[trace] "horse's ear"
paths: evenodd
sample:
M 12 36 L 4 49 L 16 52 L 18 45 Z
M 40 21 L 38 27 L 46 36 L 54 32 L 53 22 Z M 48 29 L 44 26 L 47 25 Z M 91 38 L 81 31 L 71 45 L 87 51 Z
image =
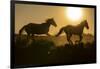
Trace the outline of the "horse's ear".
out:
M 87 22 L 87 20 L 85 19 L 81 22 Z
M 50 20 L 54 20 L 53 17 L 52 18 L 48 18 L 47 21 Z
M 88 22 L 86 19 L 85 22 Z
M 49 19 L 46 19 L 46 21 L 47 23 Z
M 86 20 L 87 19 L 83 20 L 86 21 Z
M 53 16 L 52 19 L 53 20 L 54 20 Z
M 50 19 L 54 19 L 52 18 L 54 17 L 50 18 Z

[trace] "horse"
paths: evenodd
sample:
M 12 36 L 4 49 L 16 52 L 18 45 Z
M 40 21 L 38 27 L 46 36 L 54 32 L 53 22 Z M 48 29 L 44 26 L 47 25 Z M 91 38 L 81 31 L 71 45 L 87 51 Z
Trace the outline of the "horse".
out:
M 24 29 L 25 31 L 26 32 L 28 36 L 34 36 L 34 34 L 45 34 L 50 36 L 49 32 L 48 34 L 50 25 L 52 25 L 56 27 L 57 25 L 54 20 L 53 18 L 49 18 L 51 19 L 47 19 L 46 22 L 41 24 L 31 23 L 28 24 L 23 26 L 19 31 L 19 35 L 21 35 Z
M 62 27 L 58 33 L 57 35 L 56 33 L 56 38 L 58 36 L 64 31 L 66 35 L 67 39 L 67 42 L 68 40 L 69 44 L 73 44 L 71 40 L 72 39 L 70 39 L 73 34 L 76 35 L 78 35 L 80 38 L 79 42 L 81 42 L 81 41 L 83 37 L 82 35 L 84 27 L 87 27 L 85 28 L 89 29 L 89 26 L 87 20 L 83 20 L 81 23 L 75 26 L 69 25 Z

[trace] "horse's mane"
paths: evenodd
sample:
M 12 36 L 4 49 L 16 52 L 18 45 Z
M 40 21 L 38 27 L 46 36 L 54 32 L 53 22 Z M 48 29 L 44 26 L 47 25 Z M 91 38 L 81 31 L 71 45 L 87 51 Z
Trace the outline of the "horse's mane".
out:
M 86 20 L 81 21 L 78 25 L 75 26 L 79 26 L 84 24 Z
M 84 20 L 80 23 L 83 24 L 88 20 Z
M 48 24 L 50 20 L 51 19 L 47 19 L 46 22 L 40 23 L 43 24 Z M 26 25 L 33 24 L 41 25 L 37 23 L 30 23 Z

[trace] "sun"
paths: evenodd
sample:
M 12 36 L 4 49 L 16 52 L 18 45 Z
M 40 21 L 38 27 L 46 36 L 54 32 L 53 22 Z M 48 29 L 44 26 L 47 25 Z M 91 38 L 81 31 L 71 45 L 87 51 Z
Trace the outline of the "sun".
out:
M 67 15 L 67 19 L 68 17 L 69 19 L 74 21 L 79 20 L 81 19 L 82 15 L 82 9 L 78 7 L 68 7 L 66 10 Z

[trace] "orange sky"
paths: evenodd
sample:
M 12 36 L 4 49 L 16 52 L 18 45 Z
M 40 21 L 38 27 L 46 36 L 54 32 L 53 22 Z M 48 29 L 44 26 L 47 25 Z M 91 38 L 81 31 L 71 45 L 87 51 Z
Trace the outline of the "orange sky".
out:
M 89 30 L 85 29 L 84 28 L 84 33 L 89 33 L 94 34 L 94 8 L 82 8 L 83 16 L 77 21 L 73 21 L 70 19 L 68 17 L 66 13 L 67 9 L 67 5 L 66 7 L 58 6 L 49 6 L 45 5 L 47 6 L 41 5 L 23 4 L 16 4 L 15 7 L 15 33 L 19 33 L 17 32 L 25 25 L 32 22 L 32 23 L 36 23 L 40 24 L 45 22 L 46 19 L 50 18 L 54 18 L 55 21 L 57 25 L 57 27 L 50 26 L 50 28 L 49 33 L 53 35 L 56 35 L 54 34 L 58 33 L 59 29 L 64 26 L 67 25 L 75 23 L 79 22 L 77 23 L 79 23 L 85 19 L 87 19 L 89 26 Z

